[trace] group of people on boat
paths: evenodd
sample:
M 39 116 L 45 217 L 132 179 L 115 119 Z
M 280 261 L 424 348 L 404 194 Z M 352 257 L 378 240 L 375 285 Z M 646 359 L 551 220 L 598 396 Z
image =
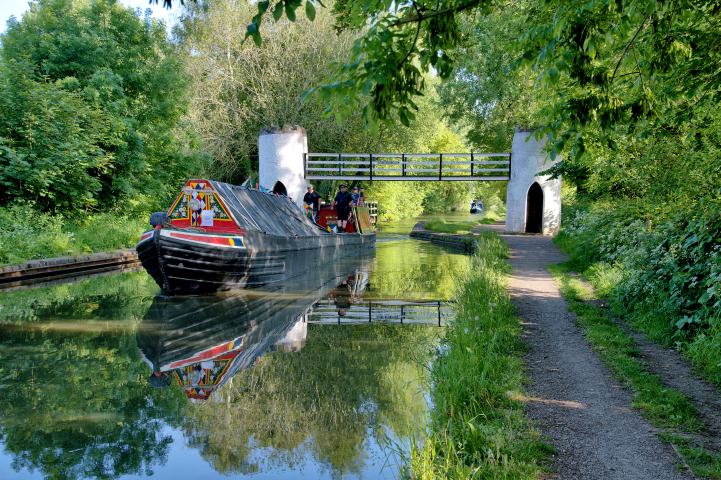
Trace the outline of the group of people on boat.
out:
M 339 233 L 346 230 L 349 221 L 352 221 L 352 207 L 361 206 L 365 206 L 365 196 L 362 189 L 355 185 L 349 193 L 347 184 L 341 184 L 337 193 L 331 203 L 331 207 L 335 209 L 337 216 L 337 228 Z M 309 185 L 304 196 L 304 202 L 313 220 L 317 221 L 321 203 L 321 195 L 316 192 L 313 185 Z

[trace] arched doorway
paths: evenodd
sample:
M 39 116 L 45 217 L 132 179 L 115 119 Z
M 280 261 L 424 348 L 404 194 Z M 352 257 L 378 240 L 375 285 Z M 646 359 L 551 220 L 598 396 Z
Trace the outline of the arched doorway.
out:
M 274 185 L 273 189 L 273 193 L 274 193 L 287 196 L 287 192 L 286 188 L 282 182 L 278 181 Z
M 525 233 L 541 233 L 542 231 L 544 194 L 542 189 L 538 183 L 534 182 L 529 189 L 527 194 L 526 215 L 526 220 Z

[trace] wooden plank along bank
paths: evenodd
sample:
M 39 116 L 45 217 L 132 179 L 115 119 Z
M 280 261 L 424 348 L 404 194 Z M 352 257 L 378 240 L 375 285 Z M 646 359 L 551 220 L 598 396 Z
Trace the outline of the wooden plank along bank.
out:
M 82 275 L 106 272 L 140 265 L 135 249 L 124 249 L 119 251 L 97 253 L 80 256 L 72 256 L 35 260 L 16 265 L 11 265 L 0 267 L 0 289 L 38 282 Z

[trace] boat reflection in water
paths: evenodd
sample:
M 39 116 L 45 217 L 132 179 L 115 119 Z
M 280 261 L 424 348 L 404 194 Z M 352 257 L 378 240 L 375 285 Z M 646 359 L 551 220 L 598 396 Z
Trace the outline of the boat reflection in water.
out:
M 295 352 L 305 346 L 308 324 L 351 324 L 393 321 L 401 323 L 443 325 L 452 312 L 445 302 L 431 301 L 364 300 L 362 296 L 370 277 L 371 257 L 354 257 L 334 264 L 322 272 L 299 276 L 272 290 L 243 290 L 224 295 L 188 297 L 156 296 L 140 327 L 137 339 L 143 358 L 153 371 L 149 381 L 152 386 L 162 387 L 174 382 L 182 387 L 186 396 L 191 399 L 206 400 L 240 370 L 252 367 L 264 353 L 271 351 Z
M 307 318 L 314 305 L 349 278 L 368 278 L 372 256 L 351 257 L 329 264 L 314 263 L 324 267 L 313 271 L 308 269 L 309 261 L 307 254 L 297 259 L 297 265 L 288 265 L 287 269 L 299 273 L 273 289 L 255 290 L 241 290 L 223 295 L 188 297 L 175 297 L 159 296 L 155 298 L 140 327 L 137 339 L 143 358 L 151 367 L 153 372 L 149 380 L 151 385 L 160 387 L 175 382 L 183 388 L 187 398 L 206 400 L 237 372 L 250 367 L 266 352 L 275 350 L 296 351 L 303 347 L 307 332 Z M 353 285 L 359 295 L 365 285 Z

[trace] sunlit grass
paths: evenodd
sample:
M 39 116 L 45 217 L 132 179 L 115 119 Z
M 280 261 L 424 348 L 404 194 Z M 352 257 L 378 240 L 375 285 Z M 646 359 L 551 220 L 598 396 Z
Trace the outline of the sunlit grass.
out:
M 85 214 L 81 217 L 67 220 L 61 216 L 37 211 L 30 204 L 19 204 L 9 207 L 0 207 L 0 264 L 15 264 L 30 260 L 107 251 L 134 246 L 143 230 L 149 228 L 147 216 L 129 217 L 114 213 Z
M 491 224 L 496 222 L 493 219 L 484 217 L 477 220 L 469 221 L 457 221 L 435 220 L 431 220 L 425 223 L 424 228 L 427 230 L 440 233 L 461 234 L 467 234 L 472 232 L 475 227 L 482 224 Z
M 485 233 L 479 237 L 480 247 L 467 274 L 458 278 L 458 288 L 455 300 L 456 319 L 447 330 L 442 349 L 432 367 L 432 397 L 434 404 L 431 423 L 426 438 L 412 450 L 410 462 L 411 477 L 424 479 L 445 478 L 538 478 L 543 472 L 542 464 L 550 449 L 541 442 L 539 433 L 532 428 L 524 414 L 522 401 L 524 377 L 522 359 L 523 346 L 519 338 L 520 324 L 513 311 L 505 281 L 509 268 L 506 262 L 507 247 L 496 234 Z

